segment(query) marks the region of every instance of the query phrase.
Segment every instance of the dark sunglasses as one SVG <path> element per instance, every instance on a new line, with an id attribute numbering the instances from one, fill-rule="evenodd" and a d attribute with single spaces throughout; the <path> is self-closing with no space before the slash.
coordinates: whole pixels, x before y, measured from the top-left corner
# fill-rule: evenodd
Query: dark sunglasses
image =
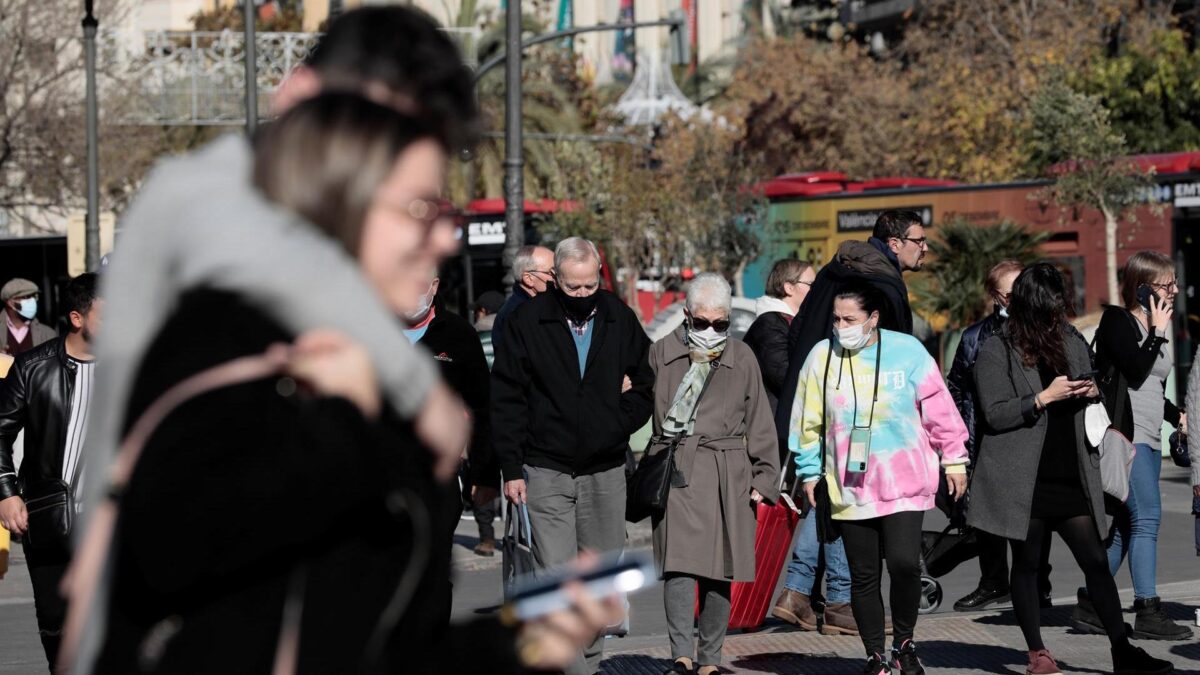
<path id="1" fill-rule="evenodd" d="M 720 333 L 726 332 L 731 325 L 729 320 L 725 319 L 721 319 L 711 322 L 705 319 L 698 317 L 690 317 L 691 326 L 693 330 L 700 331 L 705 330 L 711 327 L 715 330 Z"/>

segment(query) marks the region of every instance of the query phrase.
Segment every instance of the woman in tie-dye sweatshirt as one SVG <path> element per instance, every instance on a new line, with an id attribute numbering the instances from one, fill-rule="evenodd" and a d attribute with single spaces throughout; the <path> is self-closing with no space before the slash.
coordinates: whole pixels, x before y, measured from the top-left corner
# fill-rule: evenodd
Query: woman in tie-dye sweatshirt
<path id="1" fill-rule="evenodd" d="M 852 608 L 868 657 L 868 673 L 875 675 L 895 668 L 905 675 L 924 673 L 912 641 L 919 606 L 921 526 L 924 512 L 934 506 L 939 480 L 939 464 L 945 467 L 952 496 L 958 498 L 966 488 L 967 432 L 937 366 L 919 341 L 908 335 L 878 328 L 881 301 L 872 287 L 853 285 L 836 295 L 834 305 L 834 336 L 815 345 L 802 371 L 803 393 L 795 398 L 788 446 L 797 456 L 797 470 L 811 501 L 817 480 L 826 479 L 831 513 L 843 537 L 851 574 Z M 894 640 L 891 658 L 884 660 L 884 609 L 880 591 L 881 555 L 886 558 L 890 577 Z M 851 438 L 865 443 L 865 468 L 852 462 Z M 821 466 L 822 436 L 826 441 L 826 464 Z"/>

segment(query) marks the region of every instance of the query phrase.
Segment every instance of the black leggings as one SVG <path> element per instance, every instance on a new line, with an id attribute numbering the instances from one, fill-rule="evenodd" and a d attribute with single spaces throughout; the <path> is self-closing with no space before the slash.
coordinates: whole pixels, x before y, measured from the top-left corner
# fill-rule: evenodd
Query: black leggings
<path id="1" fill-rule="evenodd" d="M 852 610 L 868 655 L 883 654 L 885 649 L 885 614 L 881 592 L 882 558 L 886 557 L 890 584 L 890 600 L 894 629 L 893 642 L 897 647 L 912 639 L 917 619 L 921 594 L 920 570 L 921 534 L 924 512 L 897 513 L 877 518 L 854 521 L 837 521 L 841 528 L 851 575 Z"/>
<path id="2" fill-rule="evenodd" d="M 1026 541 L 1012 541 L 1013 559 L 1011 579 L 1012 605 L 1030 651 L 1045 649 L 1040 632 L 1040 609 L 1038 587 L 1038 578 L 1043 548 L 1051 531 L 1057 532 L 1067 545 L 1085 576 L 1085 581 L 1096 612 L 1112 644 L 1117 645 L 1126 641 L 1123 617 L 1114 577 L 1110 572 L 1107 555 L 1091 515 L 1083 515 L 1058 520 L 1031 519 Z"/>

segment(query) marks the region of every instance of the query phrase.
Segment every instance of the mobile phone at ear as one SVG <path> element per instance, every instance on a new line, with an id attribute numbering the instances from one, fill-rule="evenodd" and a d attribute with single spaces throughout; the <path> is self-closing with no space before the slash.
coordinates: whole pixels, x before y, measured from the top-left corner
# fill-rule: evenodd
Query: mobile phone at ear
<path id="1" fill-rule="evenodd" d="M 592 564 L 583 568 L 573 565 L 560 566 L 516 581 L 508 604 L 515 618 L 522 621 L 533 620 L 554 612 L 569 608 L 572 602 L 563 589 L 564 584 L 579 582 L 589 594 L 598 599 L 621 593 L 632 593 L 655 583 L 658 577 L 652 556 L 646 551 L 627 551 L 604 554 Z"/>
<path id="2" fill-rule="evenodd" d="M 1154 296 L 1153 291 L 1149 285 L 1143 284 L 1138 286 L 1137 291 L 1137 299 L 1139 304 L 1148 312 L 1152 310 L 1151 299 Z"/>

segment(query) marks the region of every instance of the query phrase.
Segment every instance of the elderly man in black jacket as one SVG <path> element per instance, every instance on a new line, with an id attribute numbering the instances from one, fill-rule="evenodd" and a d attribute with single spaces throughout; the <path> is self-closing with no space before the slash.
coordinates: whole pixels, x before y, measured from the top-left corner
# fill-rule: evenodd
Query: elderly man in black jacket
<path id="1" fill-rule="evenodd" d="M 67 605 L 58 591 L 70 560 L 69 535 L 47 528 L 48 523 L 34 518 L 32 528 L 26 502 L 61 499 L 66 494 L 68 505 L 78 504 L 79 479 L 86 463 L 83 451 L 86 422 L 91 401 L 94 363 L 92 352 L 93 336 L 99 330 L 102 301 L 96 297 L 96 274 L 87 273 L 73 279 L 66 287 L 64 302 L 72 331 L 65 337 L 55 338 L 19 355 L 0 387 L 0 526 L 25 537 L 24 550 L 33 588 L 38 629 L 50 669 L 54 670 Z M 19 475 L 14 470 L 13 445 L 20 430 L 25 429 L 25 453 Z"/>
<path id="2" fill-rule="evenodd" d="M 622 549 L 625 539 L 625 463 L 629 436 L 643 425 L 651 415 L 653 376 L 648 363 L 649 338 L 631 310 L 612 294 L 599 289 L 600 256 L 594 244 L 582 238 L 569 238 L 558 244 L 554 259 L 558 288 L 551 293 L 541 293 L 518 308 L 504 325 L 503 347 L 497 351 L 492 373 L 492 420 L 494 445 L 503 472 L 505 496 L 512 502 L 528 504 L 535 562 L 541 568 L 566 563 L 584 549 L 610 551 Z M 604 642 L 600 636 L 566 672 L 575 675 L 596 673 Z"/>
<path id="3" fill-rule="evenodd" d="M 833 259 L 820 270 L 799 312 L 789 329 L 789 369 L 781 390 L 776 411 L 776 422 L 781 438 L 786 438 L 801 368 L 814 345 L 831 335 L 833 299 L 844 286 L 855 279 L 865 281 L 880 291 L 886 300 L 879 327 L 909 334 L 913 333 L 913 321 L 906 285 L 901 274 L 906 271 L 917 271 L 922 268 L 927 247 L 923 221 L 917 212 L 904 210 L 887 210 L 880 214 L 867 241 L 849 241 L 841 244 Z"/>

